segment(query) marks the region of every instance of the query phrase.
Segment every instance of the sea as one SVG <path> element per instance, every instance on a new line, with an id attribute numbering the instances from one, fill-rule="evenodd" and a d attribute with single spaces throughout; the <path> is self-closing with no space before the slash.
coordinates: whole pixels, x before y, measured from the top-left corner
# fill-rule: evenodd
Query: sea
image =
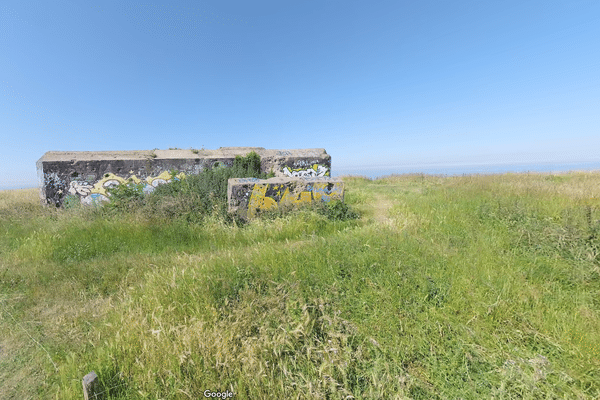
<path id="1" fill-rule="evenodd" d="M 593 171 L 600 172 L 600 161 L 594 161 L 590 162 L 565 163 L 559 162 L 539 163 L 487 164 L 430 164 L 387 166 L 372 166 L 337 168 L 333 164 L 332 169 L 332 177 L 347 176 L 347 175 L 362 176 L 372 179 L 374 179 L 395 174 L 417 174 L 451 176 L 473 175 L 478 174 L 487 175 L 492 174 L 515 173 L 565 173 L 571 171 Z"/>
<path id="2" fill-rule="evenodd" d="M 347 175 L 362 176 L 373 179 L 396 174 L 417 174 L 451 176 L 455 176 L 479 174 L 528 173 L 526 172 L 539 173 L 563 173 L 571 171 L 595 171 L 600 172 L 600 159 L 599 161 L 568 163 L 560 162 L 538 163 L 484 164 L 423 164 L 388 166 L 370 166 L 344 167 L 336 168 L 334 163 L 332 167 L 332 177 L 349 176 Z M 19 185 L 9 184 L 2 185 L 0 181 L 0 190 L 24 189 L 37 187 L 37 183 L 31 182 L 27 182 Z"/>

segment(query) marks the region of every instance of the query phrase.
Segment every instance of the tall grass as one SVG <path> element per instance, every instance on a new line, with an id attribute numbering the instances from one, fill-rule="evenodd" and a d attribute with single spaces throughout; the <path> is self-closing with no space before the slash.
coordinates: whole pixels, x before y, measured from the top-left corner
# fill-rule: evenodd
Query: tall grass
<path id="1" fill-rule="evenodd" d="M 346 217 L 355 209 L 363 218 L 336 218 L 317 209 L 303 209 L 235 225 L 219 211 L 196 213 L 187 204 L 171 215 L 152 218 L 142 210 L 158 209 L 156 204 L 113 212 L 89 209 L 55 210 L 38 208 L 32 198 L 11 198 L 0 207 L 0 330 L 0 398 L 81 398 L 81 378 L 92 369 L 98 373 L 106 398 L 204 398 L 204 390 L 234 392 L 237 399 L 284 398 L 430 399 L 473 398 L 519 399 L 600 397 L 600 210 L 600 174 L 574 173 L 566 175 L 514 175 L 450 177 L 394 176 L 374 181 L 362 178 L 346 177 Z M 171 193 L 172 201 L 186 201 Z"/>

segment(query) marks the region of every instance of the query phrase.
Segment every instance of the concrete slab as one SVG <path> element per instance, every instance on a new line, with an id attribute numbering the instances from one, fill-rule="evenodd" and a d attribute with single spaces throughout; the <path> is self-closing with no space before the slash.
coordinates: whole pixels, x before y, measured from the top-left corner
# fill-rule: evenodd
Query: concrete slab
<path id="1" fill-rule="evenodd" d="M 275 177 L 264 180 L 253 178 L 229 179 L 228 184 L 228 212 L 235 213 L 246 220 L 252 218 L 262 211 L 321 201 L 327 202 L 333 199 L 344 201 L 344 184 L 342 180 L 326 177 Z"/>

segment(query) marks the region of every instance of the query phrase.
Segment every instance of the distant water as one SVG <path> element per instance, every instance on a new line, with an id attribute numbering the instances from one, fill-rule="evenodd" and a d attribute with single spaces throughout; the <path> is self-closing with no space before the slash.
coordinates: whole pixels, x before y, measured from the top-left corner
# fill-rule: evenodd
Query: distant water
<path id="1" fill-rule="evenodd" d="M 451 176 L 477 174 L 498 174 L 510 172 L 516 173 L 531 172 L 541 172 L 552 173 L 574 171 L 600 171 L 600 161 L 593 162 L 567 163 L 552 163 L 520 164 L 490 164 L 486 165 L 468 164 L 463 165 L 451 164 L 441 164 L 386 166 L 382 167 L 366 166 L 354 168 L 336 168 L 334 163 L 332 170 L 332 177 L 347 175 L 365 176 L 372 179 L 393 174 L 409 174 L 446 175 Z M 3 185 L 0 181 L 0 190 L 7 190 L 31 188 L 37 187 L 37 183 L 33 182 L 16 185 L 7 184 Z"/>
<path id="2" fill-rule="evenodd" d="M 511 172 L 515 173 L 534 172 L 555 173 L 573 171 L 600 171 L 600 161 L 594 162 L 568 163 L 547 163 L 525 164 L 492 164 L 482 165 L 468 164 L 470 165 L 446 164 L 410 165 L 375 167 L 368 167 L 368 166 L 353 168 L 335 168 L 335 163 L 332 167 L 332 176 L 352 175 L 365 176 L 372 179 L 393 174 L 412 174 L 443 175 L 454 176 L 478 174 L 499 174 Z"/>
<path id="3" fill-rule="evenodd" d="M 26 183 L 18 185 L 9 185 L 11 184 L 3 185 L 0 181 L 0 191 L 3 190 L 9 190 L 26 189 L 37 188 L 37 183 Z"/>

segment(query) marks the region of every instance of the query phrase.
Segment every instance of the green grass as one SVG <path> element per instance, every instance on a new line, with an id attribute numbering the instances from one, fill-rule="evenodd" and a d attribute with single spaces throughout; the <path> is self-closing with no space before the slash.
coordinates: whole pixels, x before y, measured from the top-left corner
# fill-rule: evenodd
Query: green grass
<path id="1" fill-rule="evenodd" d="M 229 219 L 218 209 L 219 202 L 199 205 L 180 194 L 134 207 L 58 210 L 39 207 L 35 191 L 0 191 L 0 398 L 82 398 L 81 378 L 94 369 L 109 399 L 202 399 L 204 390 L 235 392 L 235 399 L 312 398 L 333 399 L 594 399 L 600 395 L 600 173 L 572 173 L 558 176 L 538 174 L 449 177 L 414 175 L 394 176 L 374 181 L 357 177 L 345 177 L 347 211 L 341 205 L 270 215 L 241 225 Z M 362 216 L 358 219 L 344 218 L 354 209 Z"/>

